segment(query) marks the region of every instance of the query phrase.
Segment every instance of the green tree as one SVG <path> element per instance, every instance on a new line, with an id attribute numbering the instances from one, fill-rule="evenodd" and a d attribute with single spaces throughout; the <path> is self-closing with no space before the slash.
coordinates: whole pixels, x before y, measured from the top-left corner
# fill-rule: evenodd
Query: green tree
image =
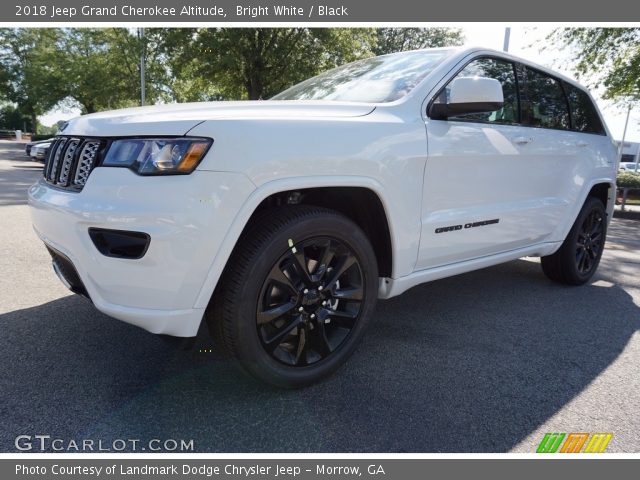
<path id="1" fill-rule="evenodd" d="M 79 104 L 83 113 L 90 113 L 101 110 L 139 105 L 141 95 L 140 70 L 140 55 L 145 52 L 145 74 L 146 82 L 145 95 L 148 103 L 154 103 L 164 96 L 165 84 L 168 80 L 160 58 L 159 44 L 162 40 L 162 29 L 149 29 L 141 39 L 135 32 L 127 29 L 84 29 L 65 29 L 62 37 L 65 53 L 64 63 L 60 66 L 64 71 L 68 86 L 68 95 Z"/>
<path id="2" fill-rule="evenodd" d="M 375 42 L 375 30 L 369 29 L 254 28 L 248 29 L 223 28 L 219 29 L 200 29 L 194 34 L 190 43 L 191 54 L 173 57 L 183 63 L 179 66 L 173 61 L 173 71 L 190 72 L 191 76 L 205 80 L 215 86 L 215 90 L 209 90 L 208 94 L 214 93 L 226 99 L 253 99 L 268 98 L 291 85 L 325 70 L 350 61 L 372 55 L 371 47 Z"/>
<path id="3" fill-rule="evenodd" d="M 0 65 L 0 102 L 5 99 L 9 96 L 9 82 L 10 78 L 9 73 L 5 67 L 1 62 Z"/>
<path id="4" fill-rule="evenodd" d="M 180 29 L 148 28 L 141 37 L 135 29 L 109 28 L 19 29 L 0 29 L 0 94 L 0 98 L 13 103 L 21 113 L 29 116 L 31 124 L 36 125 L 37 117 L 60 103 L 78 105 L 84 113 L 137 105 L 140 101 L 140 55 L 145 57 L 146 103 L 164 101 L 193 101 L 268 98 L 294 84 L 330 68 L 378 53 L 462 43 L 461 30 L 441 28 L 424 29 L 316 28 L 256 28 Z"/>
<path id="5" fill-rule="evenodd" d="M 640 28 L 564 28 L 554 30 L 547 38 L 549 42 L 571 48 L 577 62 L 575 69 L 576 74 L 580 77 L 586 78 L 595 87 L 600 86 L 604 87 L 604 97 L 614 99 L 630 99 L 640 100 Z"/>
<path id="6" fill-rule="evenodd" d="M 0 129 L 15 130 L 21 130 L 26 129 L 26 131 L 33 131 L 33 127 L 30 123 L 31 119 L 23 113 L 14 105 L 6 105 L 0 108 Z"/>
<path id="7" fill-rule="evenodd" d="M 221 100 L 223 97 L 220 91 L 208 73 L 202 74 L 207 70 L 204 66 L 203 53 L 207 53 L 199 44 L 200 30 L 192 28 L 172 28 L 170 29 L 155 29 L 156 40 L 155 44 L 157 57 L 164 70 L 166 77 L 163 88 L 164 95 L 178 102 L 203 101 Z"/>
<path id="8" fill-rule="evenodd" d="M 168 29 L 150 29 L 143 38 L 139 38 L 135 31 L 120 28 L 116 29 L 67 28 L 63 29 L 0 29 L 0 93 L 5 92 L 6 99 L 18 105 L 19 110 L 29 115 L 33 125 L 38 116 L 49 110 L 62 101 L 78 104 L 84 114 L 96 111 L 138 105 L 140 100 L 140 56 L 144 51 L 146 70 L 146 95 L 148 103 L 172 98 L 167 86 L 171 81 L 167 74 L 160 46 Z"/>
<path id="9" fill-rule="evenodd" d="M 376 30 L 376 43 L 373 50 L 376 55 L 380 55 L 403 51 L 437 47 L 455 46 L 463 44 L 464 38 L 462 30 L 453 28 L 380 28 Z"/>
<path id="10" fill-rule="evenodd" d="M 110 38 L 106 30 L 98 29 L 74 29 L 64 29 L 62 41 L 65 49 L 65 57 L 63 63 L 57 66 L 64 72 L 68 88 L 68 96 L 79 105 L 83 113 L 91 113 L 102 109 L 123 106 L 131 95 L 126 90 L 127 79 L 121 75 L 122 65 L 114 65 L 111 56 L 112 47 L 109 43 Z"/>
<path id="11" fill-rule="evenodd" d="M 37 124 L 37 116 L 43 114 L 57 104 L 66 94 L 67 89 L 64 77 L 56 66 L 62 64 L 63 52 L 60 42 L 60 29 L 0 29 L 0 63 L 5 76 L 6 99 L 14 103 L 23 114 L 28 115 L 34 128 Z"/>

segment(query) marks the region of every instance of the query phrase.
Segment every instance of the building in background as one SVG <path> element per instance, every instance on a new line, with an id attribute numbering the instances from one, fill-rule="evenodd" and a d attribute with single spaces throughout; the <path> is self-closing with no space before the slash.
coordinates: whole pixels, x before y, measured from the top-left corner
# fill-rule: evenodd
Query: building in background
<path id="1" fill-rule="evenodd" d="M 640 143 L 636 142 L 631 142 L 625 141 L 623 145 L 622 154 L 620 162 L 620 169 L 623 170 L 640 171 L 640 166 L 637 164 L 639 159 L 640 147 Z"/>

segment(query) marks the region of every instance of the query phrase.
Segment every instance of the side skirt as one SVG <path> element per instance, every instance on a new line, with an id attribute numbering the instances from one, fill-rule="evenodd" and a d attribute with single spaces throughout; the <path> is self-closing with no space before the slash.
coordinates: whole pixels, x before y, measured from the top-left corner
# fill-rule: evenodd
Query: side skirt
<path id="1" fill-rule="evenodd" d="M 387 299 L 401 294 L 413 287 L 420 284 L 480 269 L 503 263 L 527 256 L 539 257 L 549 255 L 556 251 L 562 244 L 562 242 L 546 242 L 527 247 L 469 260 L 418 271 L 406 276 L 395 279 L 391 278 L 380 278 L 378 299 Z"/>

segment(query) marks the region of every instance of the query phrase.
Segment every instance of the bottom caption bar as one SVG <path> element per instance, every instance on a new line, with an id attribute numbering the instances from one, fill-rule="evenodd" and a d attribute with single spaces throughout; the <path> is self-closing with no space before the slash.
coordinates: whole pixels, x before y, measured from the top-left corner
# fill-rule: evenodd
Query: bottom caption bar
<path id="1" fill-rule="evenodd" d="M 623 478 L 624 473 L 638 470 L 640 459 L 587 458 L 557 459 L 516 459 L 498 456 L 489 459 L 439 458 L 417 459 L 413 458 L 373 459 L 368 458 L 348 460 L 340 459 L 194 459 L 177 460 L 155 459 L 46 459 L 26 459 L 6 458 L 0 459 L 0 479 L 95 479 L 183 478 L 195 479 L 222 478 L 267 479 L 271 478 L 292 479 L 347 478 L 380 479 L 483 478 L 486 474 L 497 478 L 539 479 L 551 475 L 580 475 L 581 480 L 588 478 L 601 478 L 605 475 L 615 478 Z"/>

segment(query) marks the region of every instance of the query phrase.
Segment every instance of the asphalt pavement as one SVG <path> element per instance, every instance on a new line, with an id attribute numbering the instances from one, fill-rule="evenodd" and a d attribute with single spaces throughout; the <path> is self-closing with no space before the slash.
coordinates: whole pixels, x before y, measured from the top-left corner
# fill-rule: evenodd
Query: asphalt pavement
<path id="1" fill-rule="evenodd" d="M 582 287 L 562 287 L 547 280 L 535 259 L 520 260 L 416 287 L 399 297 L 379 303 L 372 325 L 358 351 L 331 379 L 301 391 L 281 391 L 251 380 L 218 354 L 204 334 L 193 351 L 181 351 L 163 339 L 98 313 L 88 300 L 68 293 L 51 271 L 49 256 L 31 228 L 26 199 L 26 187 L 41 175 L 41 166 L 26 159 L 19 144 L 0 141 L 0 452 L 14 452 L 17 435 L 44 435 L 69 440 L 96 439 L 109 445 L 116 439 L 191 439 L 197 452 L 533 452 L 546 432 L 613 432 L 607 452 L 640 452 L 640 219 L 614 218 L 600 269 L 590 284 Z"/>

